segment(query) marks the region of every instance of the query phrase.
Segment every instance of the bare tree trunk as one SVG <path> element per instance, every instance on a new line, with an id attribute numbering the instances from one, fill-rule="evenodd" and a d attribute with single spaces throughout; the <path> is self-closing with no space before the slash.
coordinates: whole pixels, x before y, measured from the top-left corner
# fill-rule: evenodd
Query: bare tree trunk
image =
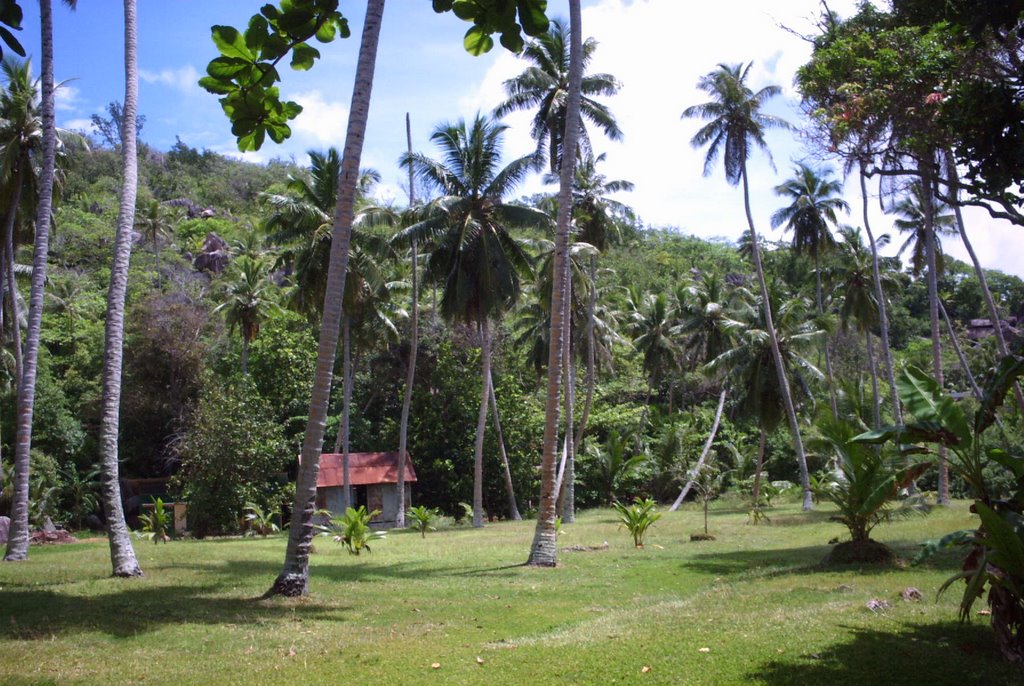
<path id="1" fill-rule="evenodd" d="M 503 469 L 510 520 L 521 521 L 522 517 L 518 509 L 514 491 L 514 487 L 502 431 L 494 386 L 493 377 L 490 377 L 489 392 L 493 420 L 500 452 Z"/>
<path id="2" fill-rule="evenodd" d="M 356 71 L 333 226 L 330 262 L 318 351 L 317 363 L 310 405 L 310 414 L 303 444 L 284 566 L 267 595 L 299 596 L 308 593 L 309 555 L 314 530 L 312 526 L 317 478 L 342 314 L 342 299 L 346 277 L 355 195 L 372 88 L 376 55 L 385 0 L 368 0 L 365 20 Z"/>
<path id="3" fill-rule="evenodd" d="M 405 528 L 405 464 L 407 449 L 409 416 L 410 412 L 418 351 L 418 281 L 417 242 L 413 239 L 411 247 L 411 266 L 412 270 L 411 281 L 412 297 L 411 310 L 411 335 L 410 348 L 399 430 L 399 458 L 396 485 L 397 496 L 399 505 L 396 516 L 396 528 Z M 415 207 L 415 190 L 413 166 L 410 160 L 408 172 L 409 188 L 409 208 Z M 412 152 L 410 115 L 406 113 L 407 150 L 411 158 Z"/>
<path id="4" fill-rule="evenodd" d="M 23 164 L 27 164 L 29 160 L 21 160 L 13 178 L 13 186 L 11 202 L 5 218 L 5 262 L 6 272 L 5 276 L 11 317 L 12 344 L 14 348 L 15 366 L 15 387 L 19 384 L 22 378 L 24 365 L 20 325 L 17 302 L 18 298 L 18 291 L 15 274 L 15 263 L 14 234 L 17 212 L 22 192 L 22 170 Z"/>
<path id="5" fill-rule="evenodd" d="M 136 577 L 143 575 L 132 546 L 123 511 L 119 477 L 119 416 L 122 380 L 125 304 L 131 253 L 138 180 L 136 125 L 138 89 L 136 0 L 124 0 L 125 46 L 125 94 L 121 135 L 123 180 L 120 197 L 119 214 L 107 306 L 102 400 L 103 404 L 99 445 L 102 479 L 102 498 L 110 548 L 113 576 Z"/>
<path id="6" fill-rule="evenodd" d="M 249 341 L 249 340 L 243 333 L 242 340 L 241 363 L 241 367 L 243 376 L 248 376 Z"/>
<path id="7" fill-rule="evenodd" d="M 980 401 L 983 397 L 983 391 L 978 385 L 972 372 L 968 361 L 959 343 L 954 329 L 945 307 L 940 298 L 938 306 L 940 313 L 944 320 L 953 346 L 956 353 L 962 369 L 972 390 L 973 395 Z"/>
<path id="8" fill-rule="evenodd" d="M 829 392 L 830 405 L 832 412 L 833 418 L 838 418 L 838 411 L 835 390 L 835 383 L 830 351 L 829 346 L 829 336 L 826 335 L 824 339 L 824 355 L 826 366 L 826 373 Z M 816 306 L 818 317 L 823 317 L 823 298 L 820 265 L 820 260 L 817 250 L 815 248 L 814 257 L 816 284 Z"/>
<path id="9" fill-rule="evenodd" d="M 334 453 L 342 452 L 342 506 L 344 511 L 353 505 L 350 479 L 349 460 L 350 451 L 349 432 L 351 401 L 352 385 L 354 374 L 351 356 L 351 317 L 344 314 L 342 328 L 342 343 L 343 349 L 342 374 L 343 404 L 340 424 L 334 447 Z"/>
<path id="10" fill-rule="evenodd" d="M 484 526 L 483 501 L 483 451 L 487 413 L 490 397 L 491 363 L 488 324 L 485 316 L 480 322 L 479 327 L 481 343 L 482 371 L 482 393 L 478 419 L 474 457 L 473 510 L 473 525 L 476 529 Z"/>
<path id="11" fill-rule="evenodd" d="M 892 399 L 894 421 L 898 426 L 903 423 L 901 407 L 895 382 L 895 376 L 890 344 L 888 316 L 885 295 L 882 286 L 877 247 L 870 225 L 868 209 L 868 198 L 864 162 L 860 164 L 860 185 L 862 194 L 864 227 L 868 237 L 871 251 L 875 293 L 876 299 L 878 304 L 882 354 L 883 362 L 885 366 Z"/>
<path id="12" fill-rule="evenodd" d="M 574 435 L 574 454 L 578 455 L 582 446 L 582 441 L 587 428 L 595 391 L 596 377 L 595 326 L 595 318 L 597 287 L 596 282 L 596 256 L 591 254 L 589 263 L 590 281 L 590 292 L 588 298 L 588 313 L 586 339 L 588 344 L 586 367 L 586 394 L 579 424 Z"/>
<path id="13" fill-rule="evenodd" d="M 760 486 L 763 468 L 763 461 L 766 445 L 767 435 L 765 429 L 759 425 L 759 439 L 758 452 L 756 462 L 752 496 L 754 507 L 758 507 L 760 492 Z"/>
<path id="14" fill-rule="evenodd" d="M 950 152 L 946 151 L 946 160 L 947 172 L 952 182 L 951 194 L 954 200 L 952 204 L 960 237 L 971 259 L 977 277 L 990 319 L 993 325 L 998 349 L 1002 357 L 1010 354 L 1002 328 L 999 314 L 987 282 L 984 270 L 974 250 L 967 233 L 959 198 L 959 179 L 956 164 Z M 1018 382 L 1014 382 L 1013 388 L 1015 397 L 1019 409 L 1024 415 L 1024 394 Z"/>
<path id="15" fill-rule="evenodd" d="M 880 428 L 881 424 L 881 418 L 880 397 L 877 372 L 877 364 L 875 358 L 873 342 L 872 336 L 870 330 L 865 330 L 866 353 L 868 358 L 869 369 L 872 385 L 872 403 L 874 428 Z"/>
<path id="16" fill-rule="evenodd" d="M 941 389 L 944 384 L 941 350 L 938 303 L 937 243 L 939 239 L 934 228 L 934 180 L 932 163 L 928 162 L 922 165 L 922 198 L 925 228 L 928 292 L 932 357 L 934 378 Z M 950 503 L 949 486 L 948 455 L 945 446 L 939 446 L 939 467 L 937 503 L 945 506 Z"/>
<path id="17" fill-rule="evenodd" d="M 541 466 L 541 490 L 537 524 L 527 565 L 554 567 L 557 562 L 557 533 L 555 529 L 557 490 L 555 463 L 559 409 L 563 346 L 569 345 L 563 338 L 563 319 L 568 316 L 567 284 L 565 264 L 568 259 L 569 236 L 571 220 L 571 196 L 580 123 L 580 107 L 582 72 L 582 34 L 580 0 L 569 0 L 570 28 L 570 67 L 565 130 L 562 149 L 569 152 L 561 160 L 558 216 L 553 265 L 554 275 L 562 275 L 561 279 L 553 279 L 553 290 L 551 300 L 551 321 L 545 425 Z"/>
<path id="18" fill-rule="evenodd" d="M 724 387 L 720 393 L 719 401 L 711 431 L 697 462 L 693 469 L 689 472 L 687 482 L 678 497 L 670 508 L 670 512 L 676 511 L 681 506 L 692 487 L 702 468 L 705 460 L 709 453 L 712 446 L 718 430 L 725 403 L 727 391 Z"/>
<path id="19" fill-rule="evenodd" d="M 563 366 L 566 371 L 565 378 L 565 431 L 564 442 L 565 450 L 564 471 L 559 476 L 559 496 L 557 502 L 556 510 L 563 523 L 571 523 L 575 522 L 574 513 L 574 486 L 575 474 L 574 469 L 575 445 L 573 433 L 575 418 L 575 366 L 572 359 L 572 343 L 571 336 L 567 330 L 566 339 L 570 343 L 563 348 L 564 352 Z M 572 317 L 565 317 L 568 322 Z"/>
<path id="20" fill-rule="evenodd" d="M 49 244 L 49 236 L 56 149 L 55 113 L 53 63 L 53 25 L 51 0 L 40 0 L 41 53 L 41 110 L 43 151 L 40 174 L 33 261 L 33 268 L 22 375 L 18 390 L 16 431 L 10 526 L 8 543 L 4 559 L 8 561 L 26 560 L 28 556 L 29 531 L 28 510 L 31 442 L 42 312 Z"/>
<path id="21" fill-rule="evenodd" d="M 781 391 L 799 467 L 803 498 L 802 510 L 807 511 L 813 510 L 813 502 L 805 453 L 787 374 L 784 365 L 773 320 L 769 295 L 761 260 L 758 238 L 750 208 L 749 197 L 749 188 L 745 160 L 742 169 L 742 177 L 745 209 L 751 238 L 751 249 L 762 297 L 766 323 L 773 357 Z"/>

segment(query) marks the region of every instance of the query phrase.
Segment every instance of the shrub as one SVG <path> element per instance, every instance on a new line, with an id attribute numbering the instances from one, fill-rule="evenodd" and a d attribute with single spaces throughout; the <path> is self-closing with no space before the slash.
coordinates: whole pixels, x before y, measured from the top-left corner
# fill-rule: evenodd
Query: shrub
<path id="1" fill-rule="evenodd" d="M 386 532 L 372 529 L 369 524 L 373 517 L 381 513 L 378 509 L 368 513 L 366 506 L 361 505 L 357 508 L 348 507 L 343 516 L 332 518 L 329 524 L 315 526 L 322 531 L 321 535 L 331 536 L 335 542 L 343 544 L 348 550 L 350 554 L 359 555 L 363 549 L 371 553 L 369 541 L 382 540 L 386 537 Z"/>
<path id="2" fill-rule="evenodd" d="M 427 531 L 435 531 L 436 529 L 432 524 L 438 515 L 437 511 L 421 505 L 409 509 L 407 513 L 407 519 L 410 521 L 409 528 L 419 531 L 424 538 Z"/>
<path id="3" fill-rule="evenodd" d="M 660 518 L 661 514 L 654 511 L 656 504 L 654 500 L 649 498 L 645 499 L 636 498 L 633 504 L 628 506 L 617 502 L 612 504 L 619 515 L 621 526 L 626 527 L 633 539 L 636 548 L 643 548 L 643 541 L 648 529 Z"/>

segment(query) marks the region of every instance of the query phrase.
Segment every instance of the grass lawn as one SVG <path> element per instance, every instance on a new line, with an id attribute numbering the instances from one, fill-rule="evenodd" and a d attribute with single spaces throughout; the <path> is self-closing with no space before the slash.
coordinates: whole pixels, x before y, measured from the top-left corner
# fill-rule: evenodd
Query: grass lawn
<path id="1" fill-rule="evenodd" d="M 965 626 L 956 622 L 960 585 L 936 601 L 935 590 L 959 565 L 958 554 L 939 556 L 920 568 L 822 570 L 817 565 L 843 527 L 828 521 L 828 506 L 806 516 L 793 504 L 773 508 L 770 523 L 750 527 L 744 512 L 722 506 L 711 515 L 712 542 L 690 543 L 689 534 L 703 527 L 697 509 L 667 514 L 651 529 L 645 549 L 636 550 L 608 510 L 584 512 L 561 536 L 560 545 L 609 546 L 607 550 L 561 553 L 558 569 L 523 568 L 535 523 L 498 523 L 481 530 L 451 529 L 429 534 L 394 533 L 357 558 L 327 539 L 318 539 L 311 567 L 311 596 L 298 600 L 258 600 L 280 570 L 286 538 L 135 543 L 146 577 L 140 580 L 111 580 L 107 544 L 101 541 L 32 549 L 28 563 L 0 563 L 0 683 L 11 685 L 51 683 L 114 684 L 692 684 L 1022 684 L 1024 672 L 1000 661 L 984 616 Z M 975 525 L 963 502 L 929 516 L 880 527 L 875 535 L 909 559 L 921 540 Z M 900 600 L 900 592 L 912 585 L 926 596 L 920 603 Z M 865 606 L 870 599 L 888 600 L 892 608 L 876 614 Z"/>

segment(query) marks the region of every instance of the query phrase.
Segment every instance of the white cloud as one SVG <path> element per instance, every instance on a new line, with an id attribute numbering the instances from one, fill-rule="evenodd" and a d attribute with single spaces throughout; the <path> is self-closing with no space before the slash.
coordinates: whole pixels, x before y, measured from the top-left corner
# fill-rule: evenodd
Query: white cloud
<path id="1" fill-rule="evenodd" d="M 295 136 L 323 146 L 328 145 L 341 146 L 345 138 L 348 116 L 348 107 L 341 102 L 327 100 L 320 91 L 312 90 L 289 96 L 304 109 L 291 124 Z"/>
<path id="2" fill-rule="evenodd" d="M 80 93 L 79 89 L 73 86 L 66 84 L 57 88 L 54 93 L 55 99 L 55 107 L 57 111 L 74 111 L 78 109 Z"/>
<path id="3" fill-rule="evenodd" d="M 90 119 L 80 118 L 75 118 L 60 123 L 60 127 L 72 131 L 83 131 L 90 134 L 94 128 Z"/>
<path id="4" fill-rule="evenodd" d="M 139 79 L 146 83 L 162 85 L 170 87 L 187 94 L 198 93 L 202 92 L 197 83 L 200 77 L 199 73 L 191 64 L 175 69 L 164 69 L 156 71 L 145 69 L 139 69 Z"/>

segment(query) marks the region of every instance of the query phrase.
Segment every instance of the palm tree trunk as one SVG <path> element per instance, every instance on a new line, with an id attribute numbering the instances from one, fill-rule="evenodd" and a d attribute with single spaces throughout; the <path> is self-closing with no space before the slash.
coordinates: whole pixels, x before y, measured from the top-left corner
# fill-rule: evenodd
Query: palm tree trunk
<path id="1" fill-rule="evenodd" d="M 835 390 L 834 376 L 829 345 L 829 336 L 826 335 L 824 339 L 824 356 L 825 360 L 827 381 L 829 392 L 830 405 L 834 419 L 838 419 L 838 411 Z M 814 257 L 816 284 L 816 307 L 819 318 L 823 318 L 823 298 L 819 255 L 815 247 Z"/>
<path id="2" fill-rule="evenodd" d="M 120 197 L 119 214 L 107 306 L 102 401 L 102 416 L 100 436 L 101 492 L 110 548 L 113 575 L 119 577 L 137 577 L 143 575 L 132 546 L 123 512 L 119 477 L 118 442 L 123 360 L 125 302 L 131 253 L 138 180 L 136 129 L 138 88 L 136 0 L 124 0 L 125 56 L 125 93 L 121 137 L 123 180 Z"/>
<path id="3" fill-rule="evenodd" d="M 574 519 L 574 497 L 569 496 L 574 478 L 574 441 L 573 432 L 575 420 L 575 369 L 573 363 L 573 348 L 571 332 L 572 283 L 571 278 L 571 259 L 565 259 L 566 298 L 569 315 L 563 318 L 563 368 L 565 425 L 564 445 L 565 449 L 565 460 L 564 472 L 559 475 L 559 493 L 556 504 L 556 511 L 564 523 L 572 523 Z"/>
<path id="4" fill-rule="evenodd" d="M 418 350 L 418 283 L 417 242 L 413 239 L 411 247 L 411 290 L 411 329 L 410 352 L 407 364 L 407 371 L 399 429 L 399 453 L 396 486 L 398 506 L 396 516 L 396 528 L 405 528 L 405 464 L 408 440 L 408 428 Z M 409 207 L 415 207 L 415 191 L 413 167 L 410 161 L 409 168 Z M 407 146 L 410 157 L 412 153 L 410 116 L 407 112 L 406 117 Z"/>
<path id="5" fill-rule="evenodd" d="M 865 330 L 866 353 L 868 358 L 869 369 L 872 385 L 872 403 L 874 428 L 881 428 L 881 405 L 875 356 L 872 336 L 870 330 Z"/>
<path id="6" fill-rule="evenodd" d="M 489 377 L 489 394 L 493 420 L 501 457 L 510 519 L 516 521 L 521 521 L 522 517 L 518 509 L 514 491 L 514 487 L 502 431 L 494 386 L 493 377 Z"/>
<path id="7" fill-rule="evenodd" d="M 670 512 L 676 511 L 681 505 L 692 488 L 697 477 L 712 446 L 718 430 L 725 403 L 727 391 L 724 387 L 720 393 L 719 401 L 711 431 L 700 456 L 694 468 L 689 472 L 687 482 L 678 497 L 670 508 Z"/>
<path id="8" fill-rule="evenodd" d="M 243 334 L 242 339 L 241 364 L 241 368 L 243 376 L 248 376 L 249 341 L 248 337 Z"/>
<path id="9" fill-rule="evenodd" d="M 983 391 L 978 385 L 972 372 L 968 361 L 959 343 L 954 329 L 945 307 L 940 298 L 939 305 L 939 310 L 941 315 L 945 322 L 950 339 L 956 353 L 962 369 L 968 381 L 974 395 L 979 401 L 983 399 Z"/>
<path id="10" fill-rule="evenodd" d="M 49 243 L 49 236 L 56 148 L 55 110 L 53 64 L 53 25 L 51 0 L 40 0 L 41 53 L 41 110 L 43 151 L 39 184 L 39 195 L 37 208 L 32 277 L 22 376 L 18 387 L 17 414 L 10 528 L 5 560 L 18 561 L 27 559 L 29 536 L 28 508 L 31 440 L 41 323 Z"/>
<path id="11" fill-rule="evenodd" d="M 596 288 L 596 256 L 591 254 L 589 267 L 590 277 L 590 291 L 588 301 L 588 318 L 586 338 L 587 342 L 586 393 L 579 425 L 574 434 L 574 454 L 578 455 L 582 446 L 582 442 L 588 423 L 595 390 L 596 378 L 596 357 L 594 328 L 595 330 Z"/>
<path id="12" fill-rule="evenodd" d="M 926 240 L 927 280 L 933 372 L 937 384 L 942 388 L 944 384 L 941 350 L 938 303 L 937 243 L 939 239 L 934 229 L 934 180 L 931 163 L 924 163 L 921 168 L 923 189 L 922 196 Z M 950 503 L 949 488 L 948 456 L 945 446 L 939 445 L 939 467 L 937 503 L 945 506 Z"/>
<path id="13" fill-rule="evenodd" d="M 993 324 L 998 350 L 1003 357 L 1010 354 L 1002 328 L 1000 317 L 990 290 L 987 283 L 987 279 L 981 264 L 968 237 L 959 199 L 959 180 L 956 164 L 951 154 L 947 149 L 946 154 L 948 171 L 951 181 L 952 204 L 959 234 L 972 262 L 977 277 L 990 319 Z M 1018 382 L 1014 382 L 1013 388 L 1015 397 L 1019 410 L 1024 414 L 1024 394 Z"/>
<path id="14" fill-rule="evenodd" d="M 744 203 L 751 239 L 751 250 L 762 297 L 770 344 L 785 408 L 791 431 L 794 448 L 798 461 L 803 497 L 802 510 L 807 511 L 813 510 L 813 502 L 806 459 L 797 416 L 773 321 L 769 296 L 761 259 L 757 233 L 754 224 L 749 201 L 749 187 L 745 159 L 741 173 L 743 185 Z"/>
<path id="15" fill-rule="evenodd" d="M 879 310 L 879 322 L 883 363 L 886 369 L 893 407 L 893 416 L 895 424 L 899 425 L 903 423 L 901 408 L 896 385 L 890 342 L 886 300 L 882 286 L 877 247 L 870 225 L 868 209 L 868 197 L 864 162 L 860 163 L 860 182 L 862 198 L 864 227 L 868 237 L 872 256 L 872 261 L 875 295 Z"/>
<path id="16" fill-rule="evenodd" d="M 7 293 L 10 311 L 12 342 L 14 349 L 16 386 L 20 382 L 23 372 L 23 354 L 17 301 L 18 297 L 18 291 L 15 274 L 14 234 L 17 211 L 22 192 L 22 163 L 14 174 L 11 203 L 8 209 L 5 219 L 5 264 L 6 272 L 5 276 Z M 29 160 L 23 160 L 26 165 Z"/>
<path id="17" fill-rule="evenodd" d="M 551 303 L 551 327 L 549 351 L 547 391 L 541 472 L 541 489 L 537 523 L 527 565 L 554 567 L 557 561 L 557 533 L 555 529 L 557 490 L 555 467 L 555 455 L 557 448 L 563 346 L 568 345 L 568 341 L 563 339 L 563 319 L 568 316 L 568 288 L 565 265 L 568 258 L 569 236 L 571 220 L 571 195 L 575 164 L 575 153 L 580 129 L 580 107 L 582 72 L 582 34 L 580 0 L 569 0 L 570 28 L 570 67 L 565 126 L 562 149 L 571 152 L 561 160 L 559 202 L 553 266 L 554 274 L 563 276 L 553 280 Z"/>
<path id="18" fill-rule="evenodd" d="M 766 446 L 767 434 L 763 426 L 759 426 L 759 440 L 758 451 L 756 461 L 752 495 L 754 508 L 757 508 L 759 504 L 760 486 L 763 468 L 763 461 Z"/>
<path id="19" fill-rule="evenodd" d="M 482 393 L 477 426 L 474 457 L 473 506 L 473 525 L 476 529 L 484 526 L 483 505 L 483 451 L 487 413 L 490 397 L 491 363 L 489 338 L 487 321 L 485 316 L 480 322 L 479 328 L 481 343 L 482 373 Z"/>
<path id="20" fill-rule="evenodd" d="M 267 595 L 299 596 L 308 593 L 309 555 L 314 531 L 312 524 L 319 464 L 342 314 L 342 298 L 346 276 L 356 188 L 372 88 L 376 55 L 385 0 L 368 0 L 365 20 L 356 71 L 341 173 L 339 179 L 323 318 L 320 333 L 316 371 L 312 391 L 309 418 L 303 444 L 284 566 Z"/>

